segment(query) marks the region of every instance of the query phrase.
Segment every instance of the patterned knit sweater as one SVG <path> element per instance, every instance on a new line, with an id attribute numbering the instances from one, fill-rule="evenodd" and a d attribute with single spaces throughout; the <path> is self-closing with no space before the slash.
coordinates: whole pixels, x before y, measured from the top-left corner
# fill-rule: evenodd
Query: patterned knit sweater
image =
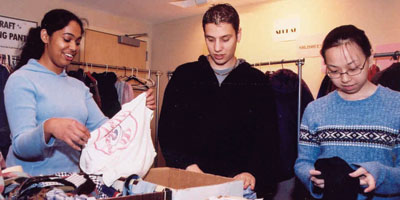
<path id="1" fill-rule="evenodd" d="M 314 164 L 317 159 L 337 156 L 343 159 L 355 169 L 361 166 L 365 168 L 368 172 L 372 174 L 376 182 L 376 190 L 367 194 L 359 194 L 357 199 L 400 199 L 400 136 L 399 132 L 400 128 L 400 93 L 378 85 L 378 87 L 374 94 L 364 100 L 351 101 L 343 100 L 336 91 L 309 104 L 304 113 L 301 125 L 301 129 L 299 139 L 299 154 L 295 166 L 295 173 L 306 186 L 315 198 L 322 198 L 323 194 L 314 192 L 312 183 L 310 180 L 309 170 L 314 169 Z"/>

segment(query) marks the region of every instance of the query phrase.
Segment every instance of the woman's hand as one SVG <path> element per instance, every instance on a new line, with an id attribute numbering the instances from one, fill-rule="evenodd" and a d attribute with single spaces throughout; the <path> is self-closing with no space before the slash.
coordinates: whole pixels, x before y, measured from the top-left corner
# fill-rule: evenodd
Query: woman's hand
<path id="1" fill-rule="evenodd" d="M 44 133 L 46 142 L 48 142 L 52 136 L 65 142 L 74 149 L 80 151 L 82 146 L 86 144 L 90 137 L 90 131 L 83 125 L 77 121 L 73 119 L 63 118 L 49 118 L 44 124 Z"/>
<path id="2" fill-rule="evenodd" d="M 155 110 L 156 106 L 155 101 L 155 97 L 154 90 L 151 88 L 147 90 L 146 93 L 146 105 L 149 109 L 154 110 Z"/>
<path id="3" fill-rule="evenodd" d="M 250 186 L 252 190 L 254 190 L 256 182 L 256 181 L 255 177 L 251 174 L 247 172 L 243 172 L 239 174 L 234 177 L 233 178 L 237 180 L 242 180 L 244 183 L 244 189 L 245 189 Z"/>
<path id="4" fill-rule="evenodd" d="M 358 177 L 359 177 L 360 181 L 360 185 L 365 185 L 369 186 L 363 191 L 366 193 L 370 192 L 376 188 L 376 183 L 375 179 L 365 168 L 361 167 L 355 171 L 349 174 L 350 176 L 355 178 Z"/>
<path id="5" fill-rule="evenodd" d="M 321 173 L 321 172 L 317 170 L 310 170 L 309 173 L 311 176 L 311 178 L 310 178 L 314 185 L 314 186 L 318 187 L 322 189 L 324 188 L 324 179 L 320 179 L 315 177 L 322 174 Z"/>

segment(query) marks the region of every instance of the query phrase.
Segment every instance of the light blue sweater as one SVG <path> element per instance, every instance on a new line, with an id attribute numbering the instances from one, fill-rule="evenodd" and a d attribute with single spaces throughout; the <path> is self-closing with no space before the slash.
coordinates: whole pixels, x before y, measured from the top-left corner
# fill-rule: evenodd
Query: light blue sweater
<path id="1" fill-rule="evenodd" d="M 295 173 L 311 192 L 314 197 L 318 198 L 322 198 L 323 194 L 319 194 L 312 192 L 314 187 L 310 179 L 309 170 L 314 169 L 314 164 L 317 159 L 337 156 L 343 159 L 355 169 L 362 165 L 368 172 L 372 174 L 376 181 L 376 189 L 371 193 L 374 199 L 400 199 L 400 196 L 388 198 L 383 198 L 376 194 L 381 194 L 385 195 L 390 194 L 400 193 L 400 93 L 381 86 L 379 86 L 375 93 L 366 99 L 355 101 L 347 101 L 340 97 L 337 90 L 309 104 L 306 109 L 303 116 L 299 140 L 299 154 L 295 164 Z M 357 199 L 366 199 L 366 196 L 359 194 Z"/>
<path id="2" fill-rule="evenodd" d="M 89 90 L 82 82 L 74 78 L 67 76 L 64 70 L 61 74 L 56 74 L 40 64 L 35 59 L 30 59 L 27 64 L 12 74 L 8 80 L 4 91 L 5 97 L 5 104 L 12 137 L 12 146 L 10 149 L 6 160 L 7 166 L 21 165 L 24 171 L 31 175 L 53 174 L 57 172 L 75 172 L 79 171 L 79 160 L 80 152 L 73 149 L 64 142 L 53 137 L 46 143 L 44 139 L 43 126 L 44 122 L 50 118 L 69 118 L 74 119 L 85 125 L 91 131 L 95 129 L 107 121 L 107 119 L 95 103 Z"/>

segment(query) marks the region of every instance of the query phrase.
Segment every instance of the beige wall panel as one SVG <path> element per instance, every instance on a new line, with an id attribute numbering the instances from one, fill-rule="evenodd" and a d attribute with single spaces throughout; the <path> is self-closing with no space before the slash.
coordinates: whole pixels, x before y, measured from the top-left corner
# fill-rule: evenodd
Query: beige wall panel
<path id="1" fill-rule="evenodd" d="M 125 66 L 127 69 L 126 73 L 122 70 L 109 69 L 109 71 L 112 71 L 118 74 L 118 76 L 128 75 L 132 74 L 136 75 L 136 70 L 131 70 L 134 68 L 145 69 L 146 63 L 146 55 L 147 43 L 142 41 L 140 43 L 140 47 L 135 47 L 122 44 L 118 44 L 118 36 L 116 35 L 101 32 L 92 30 L 86 30 L 85 35 L 84 47 L 84 51 L 81 55 L 81 62 L 86 62 L 90 63 L 103 64 L 115 66 Z M 147 73 L 139 73 L 138 75 L 141 77 L 146 77 Z M 105 71 L 105 69 L 96 68 L 92 71 Z"/>

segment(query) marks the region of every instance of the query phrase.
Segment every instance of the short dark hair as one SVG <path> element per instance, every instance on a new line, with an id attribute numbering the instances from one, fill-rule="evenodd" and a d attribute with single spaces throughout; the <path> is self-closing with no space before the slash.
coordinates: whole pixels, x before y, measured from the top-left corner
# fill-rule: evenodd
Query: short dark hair
<path id="1" fill-rule="evenodd" d="M 353 25 L 345 25 L 334 28 L 332 31 L 331 30 L 325 38 L 321 49 L 320 52 L 325 62 L 326 58 L 325 54 L 327 50 L 327 49 L 341 45 L 343 40 L 349 40 L 355 43 L 360 46 L 363 52 L 366 57 L 370 57 L 371 55 L 371 50 L 372 48 L 370 42 L 365 33 L 363 30 L 359 29 Z"/>
<path id="2" fill-rule="evenodd" d="M 218 5 L 214 5 L 207 10 L 203 17 L 202 23 L 203 29 L 204 32 L 205 30 L 205 25 L 209 23 L 213 23 L 217 25 L 223 22 L 232 24 L 236 34 L 238 33 L 239 29 L 239 22 L 240 24 L 239 16 L 236 10 L 229 4 L 216 4 Z"/>
<path id="3" fill-rule="evenodd" d="M 84 34 L 83 24 L 81 20 L 76 15 L 69 11 L 62 9 L 53 9 L 46 13 L 41 22 L 41 26 L 35 28 L 31 28 L 28 34 L 27 39 L 23 47 L 20 55 L 20 59 L 15 68 L 15 71 L 27 63 L 30 58 L 39 59 L 42 55 L 44 51 L 44 44 L 41 39 L 40 34 L 42 29 L 46 29 L 48 35 L 51 36 L 54 32 L 62 29 L 68 25 L 72 21 L 76 21 L 79 25 L 81 29 L 81 34 Z"/>

